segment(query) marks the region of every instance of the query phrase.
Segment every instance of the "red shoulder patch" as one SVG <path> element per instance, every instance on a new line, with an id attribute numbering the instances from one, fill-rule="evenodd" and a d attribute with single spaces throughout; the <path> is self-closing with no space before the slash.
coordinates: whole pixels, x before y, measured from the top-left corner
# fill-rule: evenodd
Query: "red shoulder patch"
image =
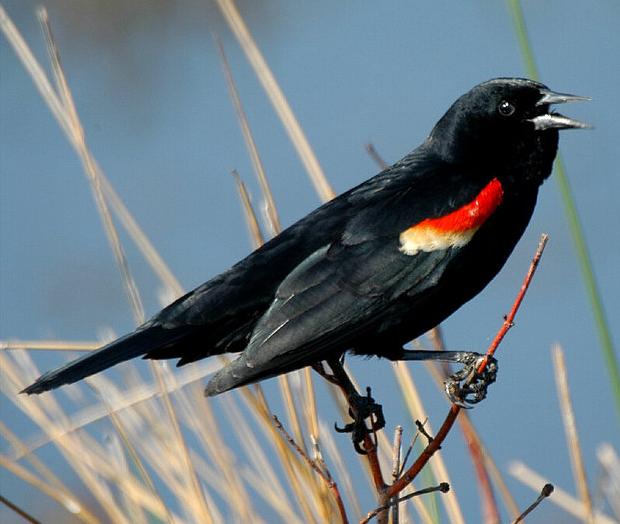
<path id="1" fill-rule="evenodd" d="M 412 256 L 419 251 L 431 251 L 465 245 L 482 224 L 494 213 L 503 200 L 504 192 L 500 181 L 495 177 L 487 184 L 473 200 L 460 208 L 444 216 L 430 219 L 426 219 L 402 232 L 400 236 L 401 251 Z"/>

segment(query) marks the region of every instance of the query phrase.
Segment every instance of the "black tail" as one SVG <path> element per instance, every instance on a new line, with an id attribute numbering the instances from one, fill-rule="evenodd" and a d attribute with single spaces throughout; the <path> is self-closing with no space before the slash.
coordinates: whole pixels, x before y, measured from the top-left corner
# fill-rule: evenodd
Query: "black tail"
<path id="1" fill-rule="evenodd" d="M 142 327 L 131 333 L 120 338 L 100 349 L 75 360 L 55 370 L 50 371 L 42 375 L 31 385 L 24 389 L 21 393 L 32 394 L 39 394 L 66 384 L 70 384 L 108 368 L 118 363 L 143 355 L 153 350 L 173 343 L 179 339 L 179 333 L 172 330 L 166 330 L 157 325 L 148 327 Z"/>

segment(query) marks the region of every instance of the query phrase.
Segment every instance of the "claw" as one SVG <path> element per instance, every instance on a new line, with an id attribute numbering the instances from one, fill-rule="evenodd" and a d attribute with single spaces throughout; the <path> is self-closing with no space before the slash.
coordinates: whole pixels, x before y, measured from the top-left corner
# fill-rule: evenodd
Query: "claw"
<path id="1" fill-rule="evenodd" d="M 336 423 L 335 430 L 340 433 L 351 433 L 351 436 L 355 450 L 360 454 L 368 454 L 361 446 L 369 432 L 381 430 L 385 425 L 385 419 L 382 410 L 382 406 L 376 403 L 372 397 L 370 388 L 367 388 L 367 396 L 353 395 L 349 399 L 350 408 L 349 413 L 354 420 L 340 428 Z M 367 426 L 365 420 L 374 415 L 375 419 L 371 421 L 371 429 Z"/>
<path id="2" fill-rule="evenodd" d="M 338 426 L 338 423 L 334 423 L 334 427 L 336 432 L 341 433 L 350 433 L 354 431 L 356 423 L 352 421 L 352 423 L 347 424 L 341 428 L 341 427 Z"/>
<path id="3" fill-rule="evenodd" d="M 479 403 L 486 397 L 488 386 L 493 383 L 496 379 L 498 367 L 497 361 L 492 357 L 473 353 L 463 361 L 464 367 L 452 375 L 444 382 L 445 391 L 451 402 L 465 409 L 471 409 L 471 405 Z M 479 366 L 486 360 L 487 363 L 482 373 L 478 373 Z"/>

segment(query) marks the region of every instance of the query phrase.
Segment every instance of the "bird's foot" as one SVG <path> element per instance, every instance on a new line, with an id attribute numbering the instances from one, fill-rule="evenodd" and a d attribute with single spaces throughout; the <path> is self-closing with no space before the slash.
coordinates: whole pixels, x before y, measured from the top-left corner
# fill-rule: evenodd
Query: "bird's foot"
<path id="1" fill-rule="evenodd" d="M 382 406 L 375 401 L 371 395 L 371 388 L 367 387 L 367 396 L 362 396 L 356 393 L 349 396 L 348 400 L 349 404 L 349 415 L 355 420 L 341 428 L 335 423 L 336 431 L 342 433 L 351 433 L 353 444 L 356 451 L 361 454 L 367 454 L 368 450 L 363 448 L 362 444 L 370 434 L 382 429 L 385 425 L 385 419 L 383 413 Z M 371 427 L 369 428 L 365 421 L 370 417 Z"/>
<path id="2" fill-rule="evenodd" d="M 451 402 L 463 408 L 469 408 L 473 405 L 483 400 L 486 396 L 488 386 L 493 383 L 496 379 L 498 368 L 497 360 L 491 356 L 471 352 L 467 354 L 461 361 L 464 365 L 462 369 L 454 373 L 444 381 L 444 387 L 447 395 Z M 482 372 L 477 371 L 486 360 L 486 364 Z"/>

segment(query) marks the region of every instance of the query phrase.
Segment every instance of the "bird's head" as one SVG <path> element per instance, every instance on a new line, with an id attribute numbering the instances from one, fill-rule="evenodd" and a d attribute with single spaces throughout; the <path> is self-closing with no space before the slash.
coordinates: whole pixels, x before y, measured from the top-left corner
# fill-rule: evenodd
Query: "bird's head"
<path id="1" fill-rule="evenodd" d="M 551 172 L 551 165 L 557 150 L 558 130 L 589 128 L 586 124 L 552 111 L 551 106 L 555 104 L 585 100 L 590 98 L 553 92 L 543 84 L 528 79 L 512 78 L 498 78 L 479 84 L 457 100 L 435 126 L 429 138 L 429 145 L 445 159 L 456 164 L 479 166 L 490 169 L 502 169 L 523 173 L 523 167 L 527 166 L 528 178 L 541 182 Z"/>

